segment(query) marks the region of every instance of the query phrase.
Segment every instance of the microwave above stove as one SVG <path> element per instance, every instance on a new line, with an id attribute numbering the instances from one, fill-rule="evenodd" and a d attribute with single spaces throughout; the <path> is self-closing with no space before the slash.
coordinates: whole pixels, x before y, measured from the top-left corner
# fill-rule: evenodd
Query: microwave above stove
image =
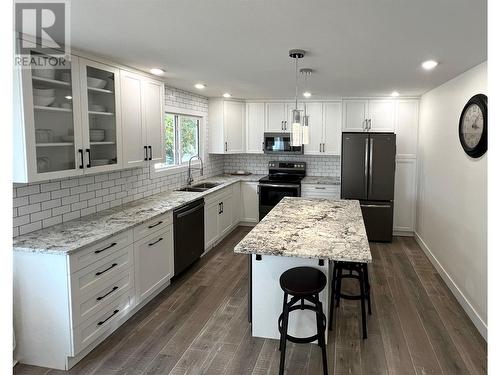
<path id="1" fill-rule="evenodd" d="M 264 132 L 264 153 L 269 154 L 303 154 L 303 146 L 292 146 L 291 137 L 291 133 L 285 132 Z"/>

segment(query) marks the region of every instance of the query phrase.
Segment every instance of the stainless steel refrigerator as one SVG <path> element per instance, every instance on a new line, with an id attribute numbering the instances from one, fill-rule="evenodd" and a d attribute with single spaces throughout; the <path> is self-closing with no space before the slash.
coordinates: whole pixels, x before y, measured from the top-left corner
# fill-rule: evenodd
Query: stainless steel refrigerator
<path id="1" fill-rule="evenodd" d="M 395 133 L 359 133 L 343 132 L 342 140 L 341 199 L 356 199 L 360 201 L 367 234 L 369 241 L 392 242 L 393 218 L 394 181 L 395 173 L 396 137 Z"/>

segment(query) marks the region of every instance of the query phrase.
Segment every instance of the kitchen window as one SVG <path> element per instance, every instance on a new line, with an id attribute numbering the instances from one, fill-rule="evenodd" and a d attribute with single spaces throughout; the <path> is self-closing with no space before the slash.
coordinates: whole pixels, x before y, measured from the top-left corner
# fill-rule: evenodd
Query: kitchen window
<path id="1" fill-rule="evenodd" d="M 200 137 L 200 118 L 192 116 L 180 115 L 170 113 L 166 113 L 164 127 L 165 125 L 165 142 L 166 158 L 164 167 L 171 167 L 186 164 L 192 156 L 199 155 L 200 151 L 200 145 L 199 141 Z"/>

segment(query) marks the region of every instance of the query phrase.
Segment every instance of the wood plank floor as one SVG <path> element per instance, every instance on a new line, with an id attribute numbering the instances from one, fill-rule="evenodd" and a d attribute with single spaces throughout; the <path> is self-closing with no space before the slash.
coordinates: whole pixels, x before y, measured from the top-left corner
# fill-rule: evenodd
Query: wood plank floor
<path id="1" fill-rule="evenodd" d="M 16 375 L 65 374 L 217 374 L 237 375 L 244 374 L 277 374 L 279 365 L 278 341 L 251 337 L 250 327 L 247 321 L 247 257 L 233 253 L 232 249 L 250 229 L 238 226 L 227 238 L 139 312 L 68 372 L 18 364 L 14 369 Z M 394 375 L 419 374 L 486 374 L 486 344 L 421 250 L 412 238 L 396 237 L 392 244 L 371 244 L 374 261 L 369 268 L 372 287 L 372 301 L 373 313 L 368 319 L 368 340 L 361 340 L 359 302 L 342 300 L 336 312 L 334 330 L 329 333 L 328 357 L 330 374 L 389 374 Z M 291 344 L 287 345 L 287 374 L 321 374 L 321 352 L 316 345 Z M 355 287 L 345 282 L 342 287 L 348 289 Z"/>

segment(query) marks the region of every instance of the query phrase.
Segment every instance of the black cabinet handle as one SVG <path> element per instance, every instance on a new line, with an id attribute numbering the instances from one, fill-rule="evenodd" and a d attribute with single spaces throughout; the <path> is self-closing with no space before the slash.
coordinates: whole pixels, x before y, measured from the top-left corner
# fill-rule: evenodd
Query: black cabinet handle
<path id="1" fill-rule="evenodd" d="M 109 317 L 104 320 L 97 323 L 98 326 L 100 326 L 110 319 L 119 312 L 119 309 L 115 309 L 117 310 L 114 310 L 113 314 L 109 316 Z"/>
<path id="2" fill-rule="evenodd" d="M 224 211 L 223 202 L 221 202 L 221 213 L 225 212 Z"/>
<path id="3" fill-rule="evenodd" d="M 88 155 L 88 161 L 87 168 L 90 168 L 91 166 L 91 152 L 90 148 L 87 148 L 86 151 Z"/>
<path id="4" fill-rule="evenodd" d="M 144 146 L 144 150 L 145 154 L 144 160 L 147 161 L 148 159 L 148 153 L 147 146 Z"/>
<path id="5" fill-rule="evenodd" d="M 106 247 L 102 249 L 94 251 L 95 254 L 98 254 L 110 248 L 111 248 L 118 244 L 115 242 L 112 243 Z"/>
<path id="6" fill-rule="evenodd" d="M 222 204 L 220 201 L 219 206 L 219 210 L 218 214 L 221 214 L 222 212 Z"/>
<path id="7" fill-rule="evenodd" d="M 160 238 L 152 243 L 148 244 L 148 246 L 152 246 L 159 242 L 163 240 L 162 236 L 161 238 Z"/>
<path id="8" fill-rule="evenodd" d="M 83 149 L 79 149 L 78 152 L 80 154 L 80 158 L 81 162 L 79 168 L 79 169 L 83 169 L 84 167 L 84 160 Z"/>
<path id="9" fill-rule="evenodd" d="M 113 263 L 111 266 L 106 269 L 102 271 L 97 272 L 95 275 L 97 276 L 101 275 L 110 270 L 118 265 L 117 263 Z"/>
<path id="10" fill-rule="evenodd" d="M 225 151 L 226 153 L 228 149 L 227 145 L 227 142 L 225 142 Z"/>
<path id="11" fill-rule="evenodd" d="M 152 146 L 148 146 L 149 150 L 149 160 L 152 160 Z"/>
<path id="12" fill-rule="evenodd" d="M 159 221 L 158 223 L 148 226 L 148 230 L 149 229 L 153 228 L 163 223 L 163 221 Z"/>
<path id="13" fill-rule="evenodd" d="M 107 296 L 114 292 L 118 289 L 120 288 L 118 286 L 114 286 L 111 291 L 110 291 L 102 296 L 96 298 L 97 301 L 99 301 L 106 297 Z"/>

